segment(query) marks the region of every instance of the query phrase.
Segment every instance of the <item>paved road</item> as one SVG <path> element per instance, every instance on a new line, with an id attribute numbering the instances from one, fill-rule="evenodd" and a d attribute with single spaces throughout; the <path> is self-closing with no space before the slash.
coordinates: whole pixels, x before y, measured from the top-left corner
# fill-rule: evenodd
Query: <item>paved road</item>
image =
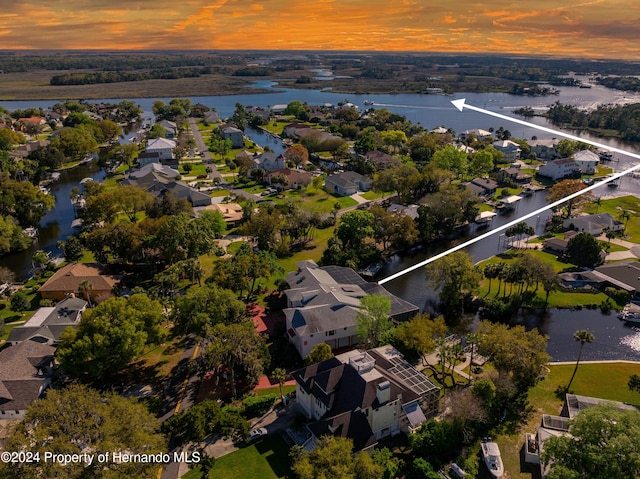
<path id="1" fill-rule="evenodd" d="M 189 118 L 189 122 L 191 131 L 195 142 L 197 147 L 201 154 L 204 162 L 207 166 L 211 167 L 212 171 L 210 174 L 211 178 L 213 179 L 217 177 L 223 179 L 218 171 L 207 146 L 197 125 L 197 119 L 193 118 Z"/>

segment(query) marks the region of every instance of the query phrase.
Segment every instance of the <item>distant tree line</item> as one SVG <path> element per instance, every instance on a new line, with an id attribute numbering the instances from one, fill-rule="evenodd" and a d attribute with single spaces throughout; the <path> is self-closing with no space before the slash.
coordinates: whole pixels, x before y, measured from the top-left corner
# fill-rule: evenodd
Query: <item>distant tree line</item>
<path id="1" fill-rule="evenodd" d="M 640 79 L 636 77 L 623 76 L 619 77 L 598 77 L 596 80 L 597 83 L 606 87 L 619 90 L 636 92 L 640 91 Z"/>
<path id="2" fill-rule="evenodd" d="M 55 86 L 79 85 L 90 84 L 111 83 L 140 81 L 156 79 L 166 79 L 195 78 L 205 74 L 210 74 L 215 72 L 214 67 L 202 67 L 175 68 L 145 71 L 113 71 L 81 73 L 68 73 L 51 77 L 50 81 L 50 85 Z"/>

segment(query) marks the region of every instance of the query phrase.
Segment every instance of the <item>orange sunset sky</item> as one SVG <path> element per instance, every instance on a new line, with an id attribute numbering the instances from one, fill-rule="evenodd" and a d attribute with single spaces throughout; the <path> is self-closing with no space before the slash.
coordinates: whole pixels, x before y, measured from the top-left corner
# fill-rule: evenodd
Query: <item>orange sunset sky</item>
<path id="1" fill-rule="evenodd" d="M 384 50 L 450 52 L 492 52 L 640 60 L 640 0 L 615 0 L 569 1 L 560 6 L 558 0 L 515 1 L 497 0 L 482 2 L 470 0 L 431 1 L 421 0 L 144 0 L 22 0 L 2 2 L 0 13 L 0 49 L 167 49 L 354 50 Z"/>

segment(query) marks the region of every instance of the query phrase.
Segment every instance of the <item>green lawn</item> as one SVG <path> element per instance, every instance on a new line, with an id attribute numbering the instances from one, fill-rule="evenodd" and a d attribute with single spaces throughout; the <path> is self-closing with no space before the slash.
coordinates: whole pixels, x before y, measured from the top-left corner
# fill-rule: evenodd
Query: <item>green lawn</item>
<path id="1" fill-rule="evenodd" d="M 284 193 L 284 198 L 269 197 L 269 199 L 279 204 L 283 204 L 290 201 L 299 206 L 301 210 L 309 212 L 316 212 L 322 214 L 328 214 L 332 212 L 335 203 L 339 203 L 341 209 L 357 205 L 357 201 L 349 197 L 343 197 L 332 195 L 321 189 L 317 189 L 311 187 L 293 190 L 289 190 Z"/>
<path id="2" fill-rule="evenodd" d="M 566 386 L 573 371 L 574 365 L 550 365 L 549 375 L 529 391 L 529 400 L 535 411 L 531 416 L 527 423 L 514 432 L 507 432 L 504 427 L 492 433 L 500 448 L 506 471 L 511 479 L 532 479 L 536 477 L 532 475 L 528 466 L 520 462 L 520 455 L 526 432 L 535 433 L 540 423 L 542 414 L 549 414 L 558 415 L 561 410 L 563 401 L 557 398 L 554 393 L 559 386 Z M 630 376 L 638 373 L 638 364 L 621 363 L 587 364 L 580 365 L 572 385 L 571 390 L 576 394 L 630 403 L 640 406 L 640 394 L 628 390 L 627 383 Z"/>
<path id="3" fill-rule="evenodd" d="M 593 203 L 587 206 L 584 210 L 588 213 L 609 213 L 615 218 L 625 223 L 625 229 L 626 239 L 632 242 L 640 243 L 640 218 L 638 214 L 640 211 L 640 198 L 630 195 L 600 201 L 600 205 Z M 629 213 L 629 217 L 627 220 L 622 216 L 625 211 Z"/>
<path id="4" fill-rule="evenodd" d="M 243 478 L 260 479 L 276 479 L 290 477 L 289 447 L 280 436 L 269 437 L 217 459 L 208 477 L 212 479 L 239 479 Z M 183 479 L 199 479 L 201 476 L 198 467 L 182 476 Z"/>
<path id="5" fill-rule="evenodd" d="M 179 167 L 179 171 L 182 175 L 191 176 L 196 176 L 206 174 L 206 166 L 201 162 L 191 162 L 181 163 Z M 184 165 L 188 163 L 192 167 L 191 171 L 187 172 L 184 168 Z"/>

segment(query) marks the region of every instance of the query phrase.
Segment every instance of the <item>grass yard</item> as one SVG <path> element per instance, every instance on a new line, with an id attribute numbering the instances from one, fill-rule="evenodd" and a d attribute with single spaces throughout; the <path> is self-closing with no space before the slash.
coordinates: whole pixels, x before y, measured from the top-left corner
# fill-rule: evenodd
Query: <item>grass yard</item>
<path id="1" fill-rule="evenodd" d="M 301 210 L 309 212 L 314 212 L 322 214 L 328 214 L 332 212 L 334 204 L 338 203 L 341 209 L 357 205 L 357 201 L 349 197 L 341 197 L 332 195 L 321 189 L 316 189 L 311 187 L 295 190 L 289 190 L 285 192 L 284 198 L 271 198 L 275 203 L 282 204 L 291 201 L 298 205 Z"/>
<path id="2" fill-rule="evenodd" d="M 199 175 L 203 175 L 207 174 L 206 167 L 203 162 L 199 161 L 197 162 L 182 162 L 179 167 L 180 174 L 190 176 L 196 177 Z M 191 171 L 187 172 L 184 167 L 186 163 L 187 164 L 191 165 Z"/>
<path id="3" fill-rule="evenodd" d="M 584 211 L 591 214 L 600 213 L 609 213 L 616 219 L 625 223 L 625 229 L 626 239 L 631 242 L 640 243 L 640 219 L 638 214 L 640 213 L 640 198 L 630 195 L 603 200 L 600 200 L 600 205 L 593 203 L 585 207 Z M 627 220 L 622 216 L 625 211 L 629 213 L 629 217 Z"/>
<path id="4" fill-rule="evenodd" d="M 566 386 L 574 368 L 574 364 L 562 365 L 551 365 L 549 375 L 529 391 L 529 401 L 535 409 L 528 422 L 516 431 L 507 431 L 505 426 L 502 430 L 493 432 L 493 436 L 500 448 L 506 471 L 511 479 L 531 479 L 539 476 L 533 475 L 527 465 L 520 461 L 521 453 L 524 442 L 524 436 L 526 432 L 534 433 L 540 424 L 542 414 L 551 414 L 556 415 L 560 413 L 563 402 L 555 396 L 554 391 L 560 386 Z M 580 365 L 571 389 L 576 394 L 630 403 L 640 406 L 640 394 L 628 390 L 627 383 L 630 376 L 638 373 L 639 364 L 617 363 L 585 363 Z M 479 450 L 479 446 L 471 451 Z"/>
<path id="5" fill-rule="evenodd" d="M 290 477 L 290 471 L 289 448 L 282 438 L 278 436 L 269 437 L 217 459 L 208 476 L 212 479 L 238 479 L 242 478 L 261 479 L 276 479 Z M 182 479 L 199 479 L 201 475 L 198 467 L 184 475 Z"/>
<path id="6" fill-rule="evenodd" d="M 572 291 L 556 290 L 549 295 L 548 307 L 561 307 L 565 308 L 569 307 L 582 306 L 586 304 L 594 304 L 598 305 L 608 298 L 604 293 L 596 292 L 576 292 Z M 555 255 L 538 250 L 511 250 L 480 263 L 482 269 L 487 263 L 511 263 L 515 261 L 526 252 L 540 259 L 546 263 L 550 263 L 556 272 L 568 271 L 575 267 L 573 265 L 559 261 Z M 491 282 L 487 279 L 483 279 L 480 284 L 478 296 L 483 297 L 496 297 L 498 294 L 498 287 L 499 281 L 495 279 Z M 546 295 L 543 287 L 539 285 L 536 293 L 542 303 Z M 502 287 L 504 290 L 504 283 Z"/>

